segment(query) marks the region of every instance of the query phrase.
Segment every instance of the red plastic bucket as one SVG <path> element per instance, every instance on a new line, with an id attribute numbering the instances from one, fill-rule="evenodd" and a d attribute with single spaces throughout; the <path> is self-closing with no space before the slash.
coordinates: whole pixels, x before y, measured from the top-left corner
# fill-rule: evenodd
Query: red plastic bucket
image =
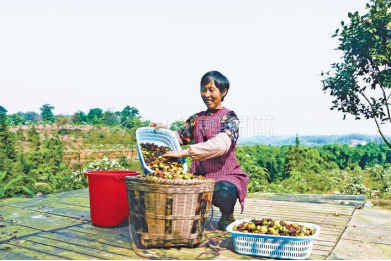
<path id="1" fill-rule="evenodd" d="M 101 171 L 94 171 L 86 172 L 85 174 L 88 178 L 89 187 L 90 203 L 91 221 L 95 226 L 108 227 L 118 226 L 129 214 L 129 207 L 127 197 L 126 186 L 124 181 L 126 176 L 135 176 L 140 173 L 136 171 L 108 170 L 103 170 Z"/>

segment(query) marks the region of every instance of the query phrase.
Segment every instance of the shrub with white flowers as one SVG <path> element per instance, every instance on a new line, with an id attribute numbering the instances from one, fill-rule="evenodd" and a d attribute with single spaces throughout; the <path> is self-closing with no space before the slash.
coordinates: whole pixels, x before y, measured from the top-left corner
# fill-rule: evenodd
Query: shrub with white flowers
<path id="1" fill-rule="evenodd" d="M 355 195 L 365 195 L 368 191 L 364 184 L 364 179 L 362 175 L 361 174 L 355 175 L 353 174 L 349 179 L 347 183 L 343 186 L 342 191 L 344 194 Z"/>
<path id="2" fill-rule="evenodd" d="M 98 170 L 121 170 L 125 169 L 125 167 L 115 160 L 111 160 L 106 157 L 105 157 L 101 160 L 89 163 L 89 164 L 85 169 L 84 167 L 83 172 Z"/>
<path id="3" fill-rule="evenodd" d="M 383 192 L 387 193 L 391 193 L 391 166 L 383 167 L 380 165 L 376 164 L 374 167 L 370 167 L 366 168 L 366 169 L 374 179 L 380 182 L 382 187 L 379 189 Z"/>
<path id="4" fill-rule="evenodd" d="M 115 159 L 111 160 L 106 157 L 105 157 L 101 160 L 97 160 L 93 162 L 90 163 L 83 168 L 79 171 L 70 173 L 70 177 L 72 181 L 77 183 L 78 182 L 85 185 L 87 181 L 85 176 L 84 173 L 89 171 L 106 170 L 122 170 L 126 169 L 126 167 L 121 165 L 121 163 L 116 161 Z"/>

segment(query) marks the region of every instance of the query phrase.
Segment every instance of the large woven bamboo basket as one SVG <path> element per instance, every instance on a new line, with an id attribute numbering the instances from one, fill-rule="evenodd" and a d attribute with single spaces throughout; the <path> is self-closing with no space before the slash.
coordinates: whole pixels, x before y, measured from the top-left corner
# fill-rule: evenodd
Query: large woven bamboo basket
<path id="1" fill-rule="evenodd" d="M 193 247 L 201 242 L 202 236 L 211 204 L 215 181 L 212 179 L 196 180 L 162 179 L 154 179 L 137 176 L 135 177 L 126 177 L 126 182 L 131 219 L 141 244 L 145 247 L 155 247 L 188 246 Z"/>

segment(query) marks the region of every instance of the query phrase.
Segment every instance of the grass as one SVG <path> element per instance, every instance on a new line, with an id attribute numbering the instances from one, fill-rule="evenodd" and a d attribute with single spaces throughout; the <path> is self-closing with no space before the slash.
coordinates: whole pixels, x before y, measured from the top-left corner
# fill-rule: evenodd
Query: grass
<path id="1" fill-rule="evenodd" d="M 369 201 L 372 205 L 373 203 L 374 208 L 387 210 L 391 210 L 391 199 L 385 199 L 380 198 L 376 199 L 370 199 Z"/>

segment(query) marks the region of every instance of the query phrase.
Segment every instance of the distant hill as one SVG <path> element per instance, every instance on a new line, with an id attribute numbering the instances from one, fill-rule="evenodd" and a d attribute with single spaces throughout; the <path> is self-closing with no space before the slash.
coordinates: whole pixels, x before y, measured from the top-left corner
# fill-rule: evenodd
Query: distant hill
<path id="1" fill-rule="evenodd" d="M 380 136 L 381 135 L 348 134 L 350 135 L 323 135 L 303 136 L 299 136 L 300 145 L 305 146 L 319 146 L 329 144 L 347 144 L 351 146 L 355 146 L 359 144 L 364 145 L 370 142 L 378 143 L 379 144 L 384 142 Z M 275 146 L 290 145 L 294 145 L 296 136 L 255 136 L 257 137 L 243 138 L 239 138 L 238 144 L 243 145 L 247 145 L 262 144 Z M 391 140 L 391 136 L 386 136 L 387 140 Z"/>

